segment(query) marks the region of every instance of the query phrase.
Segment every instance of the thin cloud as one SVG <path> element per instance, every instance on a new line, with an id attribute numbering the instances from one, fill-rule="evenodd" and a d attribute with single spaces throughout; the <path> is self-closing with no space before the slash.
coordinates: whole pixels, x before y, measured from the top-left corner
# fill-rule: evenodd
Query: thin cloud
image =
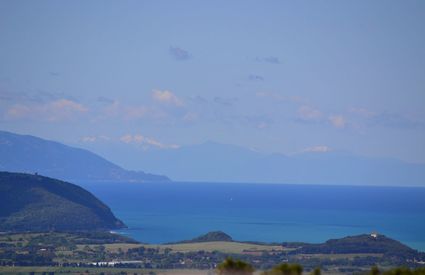
<path id="1" fill-rule="evenodd" d="M 238 100 L 238 98 L 227 98 L 219 97 L 215 97 L 214 99 L 214 103 L 226 106 L 231 106 L 235 104 Z"/>
<path id="2" fill-rule="evenodd" d="M 407 129 L 424 129 L 425 125 L 424 121 L 421 121 L 409 116 L 400 114 L 387 112 L 382 112 L 384 113 L 376 114 L 367 120 L 367 124 L 370 126 L 379 126 L 392 128 Z"/>
<path id="3" fill-rule="evenodd" d="M 149 114 L 149 110 L 147 107 L 143 106 L 128 106 L 123 109 L 123 115 L 125 120 L 134 120 L 144 118 Z"/>
<path id="4" fill-rule="evenodd" d="M 59 77 L 62 75 L 58 72 L 50 71 L 52 72 L 49 72 L 50 75 L 54 77 Z"/>
<path id="5" fill-rule="evenodd" d="M 189 96 L 189 100 L 194 103 L 197 104 L 208 104 L 208 99 L 205 98 L 201 96 L 197 95 L 198 96 L 190 97 Z"/>
<path id="6" fill-rule="evenodd" d="M 264 78 L 262 76 L 254 74 L 250 74 L 248 77 L 248 80 L 253 81 L 264 81 Z"/>
<path id="7" fill-rule="evenodd" d="M 189 60 L 191 57 L 190 53 L 186 50 L 179 47 L 170 47 L 169 50 L 169 52 L 176 60 L 181 61 Z"/>
<path id="8" fill-rule="evenodd" d="M 84 143 L 93 143 L 97 141 L 97 137 L 93 136 L 87 136 L 80 138 L 80 141 Z"/>
<path id="9" fill-rule="evenodd" d="M 337 128 L 344 128 L 346 125 L 346 119 L 341 115 L 332 115 L 328 117 L 329 120 L 332 125 Z"/>
<path id="10" fill-rule="evenodd" d="M 281 62 L 279 58 L 275 56 L 269 56 L 265 57 L 257 57 L 256 60 L 258 62 L 263 62 L 276 65 L 281 64 Z"/>
<path id="11" fill-rule="evenodd" d="M 82 143 L 98 143 L 102 142 L 106 143 L 112 141 L 113 139 L 108 136 L 103 135 L 100 135 L 96 136 L 84 136 L 79 139 L 79 142 Z"/>
<path id="12" fill-rule="evenodd" d="M 79 142 L 84 143 L 118 143 L 132 145 L 146 149 L 152 148 L 165 149 L 177 149 L 181 146 L 174 144 L 169 144 L 163 143 L 154 138 L 145 136 L 140 134 L 127 134 L 122 136 L 113 138 L 105 135 L 84 136 L 79 139 Z"/>
<path id="13" fill-rule="evenodd" d="M 333 150 L 329 147 L 325 145 L 319 145 L 317 146 L 309 147 L 304 149 L 303 152 L 307 152 L 320 153 L 324 153 L 332 151 Z"/>
<path id="14" fill-rule="evenodd" d="M 63 93 L 53 92 L 42 91 L 32 92 L 13 92 L 4 90 L 0 90 L 0 101 L 4 101 L 13 102 L 20 104 L 35 103 L 43 103 L 50 102 L 55 100 L 66 99 L 74 101 L 78 101 L 75 97 L 67 95 Z"/>
<path id="15" fill-rule="evenodd" d="M 365 108 L 361 108 L 353 107 L 348 110 L 349 113 L 357 115 L 363 117 L 368 118 L 372 117 L 376 115 L 376 113 L 369 110 Z"/>
<path id="16" fill-rule="evenodd" d="M 88 112 L 88 108 L 81 104 L 71 100 L 67 99 L 61 99 L 42 104 L 15 104 L 9 107 L 4 115 L 7 120 L 33 120 L 56 121 L 69 120 L 87 112 Z"/>
<path id="17" fill-rule="evenodd" d="M 112 104 L 116 101 L 112 99 L 107 97 L 101 96 L 97 98 L 96 101 L 104 104 Z"/>
<path id="18" fill-rule="evenodd" d="M 162 104 L 171 105 L 178 107 L 184 106 L 183 101 L 170 91 L 166 90 L 160 91 L 162 90 L 154 90 L 152 94 L 152 96 L 153 100 Z"/>
<path id="19" fill-rule="evenodd" d="M 312 121 L 316 122 L 322 119 L 323 115 L 322 112 L 312 107 L 307 105 L 302 105 L 304 106 L 300 106 L 297 112 L 297 116 L 300 120 L 307 121 Z"/>
<path id="20" fill-rule="evenodd" d="M 199 118 L 199 114 L 192 112 L 187 112 L 183 117 L 183 121 L 188 122 L 194 122 L 198 120 Z"/>

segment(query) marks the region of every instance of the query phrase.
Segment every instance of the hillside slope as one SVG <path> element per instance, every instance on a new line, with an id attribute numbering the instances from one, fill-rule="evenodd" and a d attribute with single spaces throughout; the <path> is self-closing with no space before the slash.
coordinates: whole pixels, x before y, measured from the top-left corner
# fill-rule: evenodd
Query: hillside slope
<path id="1" fill-rule="evenodd" d="M 89 151 L 64 145 L 60 143 L 46 140 L 32 136 L 15 134 L 3 131 L 0 131 L 0 171 L 35 173 L 64 180 L 75 181 L 134 181 L 138 182 L 157 181 L 169 181 L 168 177 L 126 170 Z"/>
<path id="2" fill-rule="evenodd" d="M 112 229 L 126 227 L 123 223 L 114 216 L 110 209 L 93 195 L 79 186 L 69 183 L 54 179 L 36 175 L 4 172 L 0 172 L 0 231 L 39 231 L 62 230 L 67 231 L 84 230 Z"/>

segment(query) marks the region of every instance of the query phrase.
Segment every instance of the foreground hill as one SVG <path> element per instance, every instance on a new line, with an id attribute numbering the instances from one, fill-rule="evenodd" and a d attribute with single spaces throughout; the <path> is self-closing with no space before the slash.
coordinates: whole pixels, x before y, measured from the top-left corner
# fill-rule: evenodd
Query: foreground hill
<path id="1" fill-rule="evenodd" d="M 108 229 L 121 228 L 125 226 L 121 221 L 116 218 L 108 207 L 89 192 L 78 186 L 73 184 L 54 179 L 36 175 L 4 172 L 0 172 L 0 231 L 46 231 L 55 230 L 64 231 Z"/>
<path id="2" fill-rule="evenodd" d="M 64 145 L 60 143 L 46 140 L 32 136 L 15 134 L 3 131 L 0 131 L 0 171 L 5 171 L 31 173 L 36 173 L 59 179 L 73 181 L 134 181 L 138 182 L 155 181 L 169 181 L 168 177 L 144 173 L 145 172 L 128 171 L 89 151 Z"/>
<path id="3" fill-rule="evenodd" d="M 281 154 L 269 154 L 261 153 L 245 148 L 237 146 L 208 142 L 198 145 L 184 146 L 178 149 L 162 150 L 148 150 L 138 154 L 132 154 L 126 151 L 121 154 L 114 151 L 114 161 L 124 164 L 128 167 L 140 166 L 154 173 L 166 174 L 176 181 L 236 182 L 283 183 L 354 185 L 410 185 L 425 186 L 425 165 L 404 162 L 399 160 L 388 158 L 375 158 L 351 154 L 346 152 L 329 151 L 304 152 L 289 156 Z M 108 149 L 106 144 L 104 148 L 91 148 L 106 154 Z"/>

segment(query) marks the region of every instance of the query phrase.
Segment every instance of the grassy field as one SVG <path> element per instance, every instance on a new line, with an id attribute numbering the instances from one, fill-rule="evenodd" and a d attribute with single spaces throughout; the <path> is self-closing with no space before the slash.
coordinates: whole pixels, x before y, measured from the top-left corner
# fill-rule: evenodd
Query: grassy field
<path id="1" fill-rule="evenodd" d="M 147 247 L 146 245 L 138 244 L 120 243 L 115 243 L 111 244 L 102 244 L 108 252 L 117 252 L 120 250 L 124 252 L 128 251 L 128 249 L 142 247 L 142 246 Z M 81 245 L 77 245 L 77 249 L 79 250 L 83 250 L 86 245 Z M 92 248 L 99 246 L 99 244 L 95 245 L 87 245 L 88 246 Z"/>
<path id="2" fill-rule="evenodd" d="M 121 243 L 107 244 L 103 244 L 106 250 L 110 252 L 117 252 L 119 249 L 125 252 L 129 249 L 138 247 L 153 248 L 163 251 L 168 248 L 168 249 L 172 249 L 172 252 L 194 252 L 203 250 L 208 252 L 217 251 L 227 253 L 241 254 L 247 251 L 253 252 L 270 251 L 282 251 L 285 249 L 281 246 L 271 245 L 264 245 L 244 243 L 234 242 L 220 242 L 210 242 L 190 243 L 178 244 L 158 245 L 136 244 Z M 77 245 L 78 249 L 81 250 L 86 246 L 84 245 Z M 94 248 L 94 247 L 99 245 L 87 245 Z"/>
<path id="3" fill-rule="evenodd" d="M 162 250 L 167 248 L 172 249 L 173 252 L 188 252 L 201 251 L 201 250 L 210 252 L 215 251 L 226 253 L 242 254 L 245 251 L 281 251 L 283 250 L 282 246 L 264 245 L 253 244 L 234 242 L 223 242 L 219 241 L 217 242 L 211 242 L 189 243 L 178 244 L 162 245 L 145 245 L 145 247 L 158 248 Z"/>

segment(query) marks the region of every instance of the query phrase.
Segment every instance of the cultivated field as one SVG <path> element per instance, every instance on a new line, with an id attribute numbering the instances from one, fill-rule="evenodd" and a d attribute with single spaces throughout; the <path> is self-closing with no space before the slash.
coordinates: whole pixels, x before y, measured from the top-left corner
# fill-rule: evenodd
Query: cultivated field
<path id="1" fill-rule="evenodd" d="M 164 245 L 144 245 L 145 247 L 158 248 L 162 250 L 167 248 L 172 249 L 173 252 L 194 252 L 203 250 L 208 252 L 217 251 L 227 253 L 241 254 L 248 251 L 252 252 L 259 251 L 283 251 L 282 246 L 268 245 L 251 244 L 247 243 L 231 242 L 226 242 L 219 241 L 215 242 L 211 242 L 189 243 L 176 244 Z"/>

